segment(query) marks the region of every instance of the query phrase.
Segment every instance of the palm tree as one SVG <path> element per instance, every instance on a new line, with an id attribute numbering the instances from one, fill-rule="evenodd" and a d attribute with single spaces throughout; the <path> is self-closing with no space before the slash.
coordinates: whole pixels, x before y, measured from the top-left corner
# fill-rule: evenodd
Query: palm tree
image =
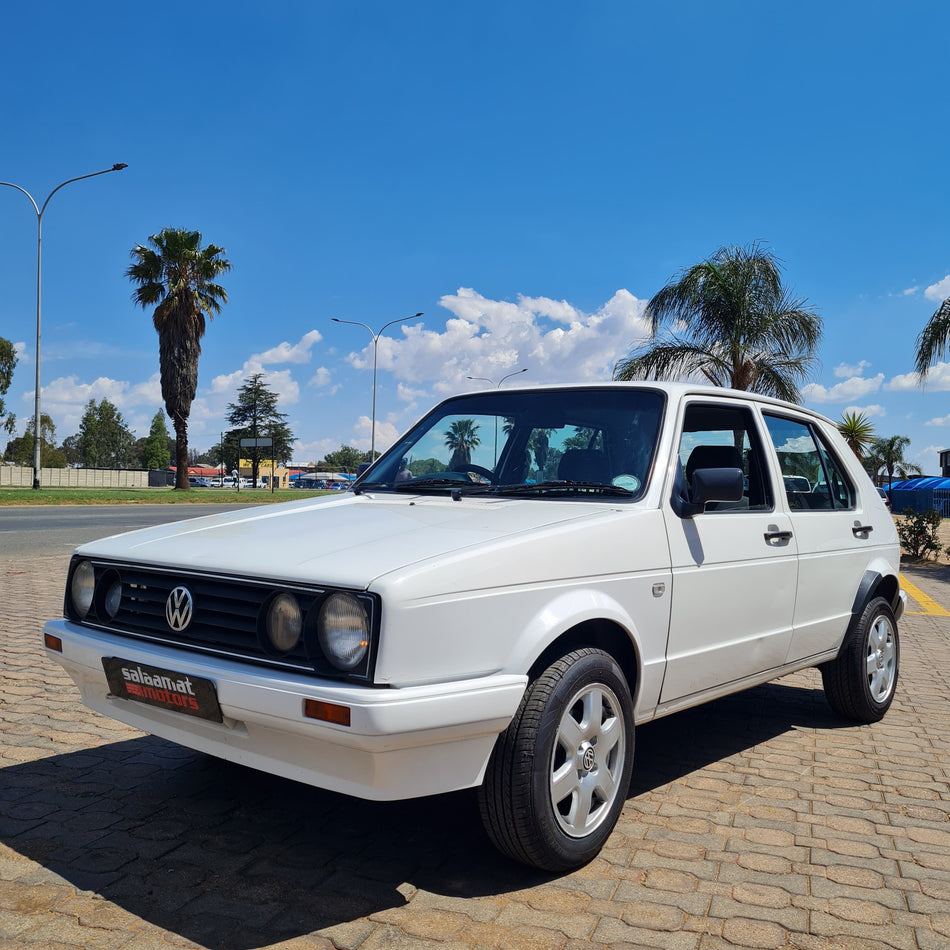
<path id="1" fill-rule="evenodd" d="M 201 232 L 167 228 L 148 238 L 148 247 L 138 244 L 131 251 L 133 262 L 125 273 L 136 286 L 131 298 L 144 309 L 154 305 L 153 322 L 159 338 L 161 388 L 166 410 L 173 422 L 176 438 L 176 489 L 188 489 L 188 460 L 187 421 L 197 388 L 198 361 L 201 350 L 200 341 L 205 332 L 205 316 L 213 318 L 227 301 L 226 290 L 213 281 L 232 266 L 224 256 L 225 250 L 212 244 L 201 248 Z"/>
<path id="2" fill-rule="evenodd" d="M 710 259 L 689 268 L 651 298 L 644 313 L 651 322 L 651 341 L 615 365 L 615 380 L 692 378 L 700 375 L 715 385 L 756 392 L 801 403 L 798 385 L 812 373 L 822 332 L 822 318 L 801 299 L 793 298 L 782 283 L 780 264 L 771 252 L 754 245 L 747 247 L 722 247 Z"/>
<path id="3" fill-rule="evenodd" d="M 452 470 L 461 469 L 471 461 L 471 450 L 480 444 L 480 438 L 477 434 L 479 426 L 471 419 L 462 419 L 451 424 L 449 430 L 445 434 L 445 445 L 453 451 L 448 468 Z"/>
<path id="4" fill-rule="evenodd" d="M 934 313 L 918 337 L 916 343 L 917 348 L 916 369 L 923 382 L 934 362 L 945 355 L 950 339 L 950 298 L 946 298 Z"/>
<path id="5" fill-rule="evenodd" d="M 896 473 L 902 479 L 912 475 L 921 475 L 922 471 L 919 466 L 904 459 L 903 455 L 904 449 L 910 445 L 910 438 L 903 436 L 895 435 L 887 438 L 877 438 L 872 441 L 868 452 L 870 464 L 873 468 L 874 474 L 878 475 L 883 469 L 887 474 L 889 488 Z"/>
<path id="6" fill-rule="evenodd" d="M 864 413 L 848 412 L 843 414 L 842 419 L 837 425 L 838 430 L 857 457 L 863 460 L 865 448 L 874 442 L 874 428 Z"/>

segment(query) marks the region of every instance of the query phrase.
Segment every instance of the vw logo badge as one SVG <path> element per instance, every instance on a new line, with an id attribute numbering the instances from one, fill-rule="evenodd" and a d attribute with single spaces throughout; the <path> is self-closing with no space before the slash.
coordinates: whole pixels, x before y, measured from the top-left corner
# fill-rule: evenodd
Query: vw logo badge
<path id="1" fill-rule="evenodd" d="M 189 626 L 193 615 L 193 601 L 191 593 L 184 587 L 177 587 L 171 591 L 166 601 L 165 610 L 166 621 L 173 631 L 182 632 Z"/>

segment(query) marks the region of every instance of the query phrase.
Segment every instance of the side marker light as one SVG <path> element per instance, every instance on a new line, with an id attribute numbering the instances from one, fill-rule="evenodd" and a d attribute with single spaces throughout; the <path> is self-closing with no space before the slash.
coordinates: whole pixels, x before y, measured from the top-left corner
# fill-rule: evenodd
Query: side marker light
<path id="1" fill-rule="evenodd" d="M 349 727 L 351 723 L 351 711 L 349 707 L 311 699 L 305 699 L 304 704 L 304 713 L 306 717 L 339 725 Z"/>

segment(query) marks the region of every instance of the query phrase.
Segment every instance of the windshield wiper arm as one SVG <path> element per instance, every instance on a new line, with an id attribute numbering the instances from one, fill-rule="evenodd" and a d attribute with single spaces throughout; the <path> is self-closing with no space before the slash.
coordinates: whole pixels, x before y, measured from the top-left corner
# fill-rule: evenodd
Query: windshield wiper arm
<path id="1" fill-rule="evenodd" d="M 628 497 L 634 494 L 630 490 L 617 486 L 594 482 L 559 480 L 555 481 L 546 481 L 534 484 L 522 484 L 497 486 L 492 490 L 497 494 L 503 495 L 532 494 L 544 494 L 591 493 Z"/>
<path id="2" fill-rule="evenodd" d="M 477 483 L 456 479 L 433 477 L 429 478 L 423 477 L 404 482 L 393 484 L 393 490 L 401 492 L 409 492 L 433 490 L 443 490 L 448 489 L 468 494 L 486 492 L 493 490 L 489 483 Z"/>

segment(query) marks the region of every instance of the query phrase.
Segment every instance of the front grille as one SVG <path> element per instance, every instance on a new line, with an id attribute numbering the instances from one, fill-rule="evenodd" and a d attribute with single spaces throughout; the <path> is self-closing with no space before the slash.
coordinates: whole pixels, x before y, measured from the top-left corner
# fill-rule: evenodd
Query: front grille
<path id="1" fill-rule="evenodd" d="M 331 665 L 320 649 L 316 634 L 317 615 L 324 599 L 336 591 L 322 587 L 288 584 L 202 573 L 170 571 L 141 566 L 90 559 L 95 572 L 95 593 L 92 605 L 85 618 L 74 617 L 67 595 L 67 616 L 83 624 L 134 638 L 278 668 L 323 676 L 344 676 Z M 265 619 L 271 602 L 278 594 L 290 592 L 297 599 L 303 619 L 303 634 L 295 647 L 287 652 L 278 652 L 266 637 Z M 180 587 L 186 588 L 192 599 L 192 617 L 185 630 L 175 631 L 166 618 L 166 608 L 171 592 Z M 106 609 L 107 595 L 117 582 L 122 585 L 118 608 Z M 374 601 L 367 595 L 362 595 L 374 628 L 377 615 Z M 364 672 L 355 678 L 365 681 L 371 673 L 371 662 Z"/>

